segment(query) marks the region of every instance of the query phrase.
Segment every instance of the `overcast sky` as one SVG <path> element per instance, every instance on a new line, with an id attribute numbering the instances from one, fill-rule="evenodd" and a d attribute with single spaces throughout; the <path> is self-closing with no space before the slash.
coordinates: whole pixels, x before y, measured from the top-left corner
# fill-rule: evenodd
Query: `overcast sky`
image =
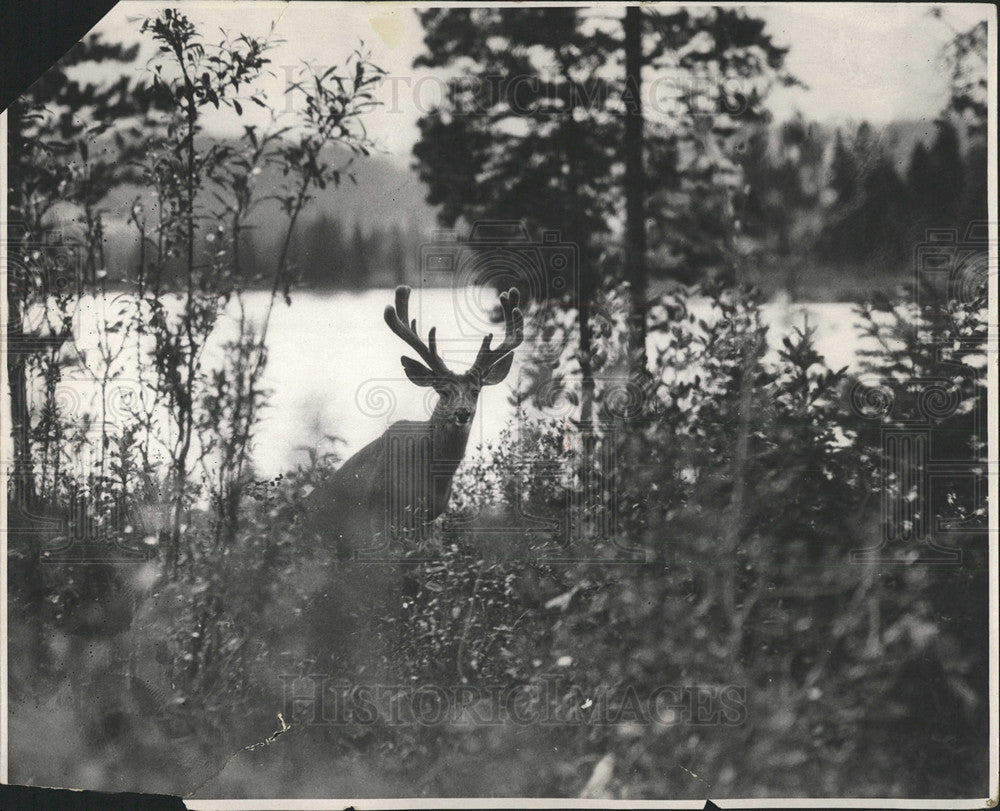
<path id="1" fill-rule="evenodd" d="M 752 5 L 751 12 L 765 18 L 777 44 L 790 47 L 786 65 L 807 87 L 774 90 L 769 106 L 780 120 L 799 110 L 807 117 L 825 122 L 867 120 L 879 124 L 895 119 L 933 118 L 944 106 L 948 81 L 939 61 L 940 49 L 952 35 L 947 24 L 930 16 L 931 4 L 877 3 L 780 3 Z M 185 2 L 177 4 L 207 35 L 221 27 L 231 32 L 264 35 L 275 20 L 275 36 L 284 40 L 271 54 L 278 75 L 266 84 L 267 93 L 279 99 L 285 82 L 283 67 L 298 65 L 304 60 L 324 67 L 339 62 L 363 40 L 374 61 L 394 78 L 383 87 L 384 109 L 369 118 L 369 129 L 387 151 L 407 160 L 416 135 L 415 119 L 436 99 L 441 85 L 431 72 L 413 70 L 413 58 L 422 51 L 422 30 L 413 9 L 394 4 L 230 2 Z M 133 41 L 138 38 L 138 20 L 155 12 L 164 4 L 137 0 L 119 3 L 94 30 L 113 40 Z M 939 4 L 949 24 L 963 30 L 988 15 L 988 4 Z M 239 123 L 221 118 L 206 122 L 207 128 L 217 132 L 240 131 Z M 621 5 L 610 4 L 607 14 L 621 14 Z"/>

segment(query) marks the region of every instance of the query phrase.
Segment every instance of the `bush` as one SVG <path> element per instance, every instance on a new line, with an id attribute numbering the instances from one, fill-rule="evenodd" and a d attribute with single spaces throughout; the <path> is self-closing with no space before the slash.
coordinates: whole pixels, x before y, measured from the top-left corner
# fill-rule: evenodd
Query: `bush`
<path id="1" fill-rule="evenodd" d="M 927 352 L 915 337 L 925 315 L 900 309 L 858 312 L 893 351 L 870 359 L 862 380 L 825 368 L 804 328 L 769 355 L 756 305 L 745 294 L 719 291 L 706 318 L 692 317 L 683 297 L 661 302 L 672 313 L 651 384 L 626 416 L 605 396 L 603 422 L 591 427 L 526 415 L 498 446 L 482 448 L 456 477 L 452 507 L 425 542 L 405 544 L 396 564 L 334 563 L 327 550 L 304 548 L 295 522 L 302 500 L 334 467 L 336 455 L 313 455 L 310 465 L 249 489 L 233 545 L 215 545 L 210 513 L 195 516 L 189 529 L 198 564 L 169 579 L 155 562 L 130 572 L 83 567 L 47 616 L 19 616 L 11 627 L 25 633 L 37 622 L 61 639 L 79 638 L 80 628 L 58 631 L 67 618 L 98 624 L 131 599 L 135 619 L 103 638 L 102 677 L 71 676 L 84 653 L 74 641 L 50 664 L 50 679 L 30 685 L 12 669 L 12 697 L 51 695 L 68 682 L 108 741 L 101 766 L 130 786 L 149 786 L 137 771 L 118 771 L 112 747 L 146 729 L 145 757 L 164 756 L 161 769 L 207 796 L 267 790 L 289 796 L 330 790 L 313 771 L 336 762 L 342 791 L 392 795 L 501 793 L 575 797 L 583 790 L 620 797 L 704 796 L 709 773 L 715 795 L 836 794 L 957 796 L 985 776 L 986 538 L 982 505 L 957 477 L 937 487 L 933 517 L 965 531 L 941 536 L 965 555 L 961 566 L 926 566 L 907 548 L 857 560 L 885 531 L 879 495 L 899 485 L 883 457 L 882 432 L 913 417 L 922 380 L 941 379 L 947 362 L 957 393 L 935 424 L 960 449 L 980 454 L 985 391 L 967 341 L 962 354 Z M 871 420 L 870 374 L 879 369 L 900 410 Z M 340 714 L 327 724 L 316 722 L 316 687 L 324 677 Z M 618 544 L 596 530 L 611 503 L 616 505 Z M 960 329 L 973 342 L 983 333 L 968 306 Z M 267 747 L 253 747 L 287 723 L 292 727 Z M 235 752 L 240 754 L 217 781 L 211 776 Z M 368 636 L 353 639 L 344 628 L 363 628 Z"/>

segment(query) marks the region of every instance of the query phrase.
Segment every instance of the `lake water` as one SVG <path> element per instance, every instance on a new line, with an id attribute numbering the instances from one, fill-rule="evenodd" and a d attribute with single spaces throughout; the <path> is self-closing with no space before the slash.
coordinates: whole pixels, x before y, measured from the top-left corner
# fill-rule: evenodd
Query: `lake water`
<path id="1" fill-rule="evenodd" d="M 389 423 L 402 419 L 426 419 L 436 398 L 431 390 L 418 388 L 404 378 L 399 357 L 412 352 L 385 325 L 381 312 L 393 299 L 392 290 L 371 290 L 359 293 L 295 292 L 292 305 L 276 304 L 269 332 L 269 362 L 263 384 L 273 393 L 257 434 L 253 457 L 261 475 L 275 475 L 305 458 L 303 448 L 316 445 L 323 434 L 333 434 L 345 440 L 340 450 L 348 455 L 382 433 Z M 441 355 L 457 370 L 467 367 L 476 354 L 483 332 L 497 330 L 484 315 L 497 303 L 495 293 L 478 289 L 414 291 L 409 309 L 424 337 L 430 325 L 437 325 Z M 770 328 L 768 338 L 773 351 L 780 345 L 781 339 L 806 323 L 815 328 L 815 345 L 831 367 L 855 366 L 861 342 L 850 303 L 794 304 L 765 304 L 762 316 Z M 469 448 L 495 440 L 514 412 L 508 399 L 520 373 L 517 359 L 507 382 L 483 390 Z M 114 308 L 108 301 L 83 301 L 77 322 L 78 344 L 85 354 L 96 350 L 96 332 L 92 329 L 101 308 Z M 78 371 L 63 386 L 73 390 L 71 401 L 80 409 L 93 404 L 93 383 Z M 260 317 L 266 310 L 268 296 L 264 292 L 246 295 L 248 314 Z M 221 335 L 206 352 L 205 364 L 210 368 L 219 357 Z M 708 313 L 696 304 L 691 308 L 697 316 Z"/>

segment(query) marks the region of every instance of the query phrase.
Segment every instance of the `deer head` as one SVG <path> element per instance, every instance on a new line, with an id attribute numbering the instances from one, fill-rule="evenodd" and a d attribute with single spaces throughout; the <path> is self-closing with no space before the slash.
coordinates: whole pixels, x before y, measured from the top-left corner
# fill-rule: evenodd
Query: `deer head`
<path id="1" fill-rule="evenodd" d="M 394 306 L 387 306 L 384 315 L 387 326 L 415 351 L 423 362 L 404 356 L 400 358 L 407 378 L 417 386 L 433 388 L 441 396 L 430 421 L 437 426 L 454 427 L 467 433 L 476 411 L 478 396 L 483 386 L 499 384 L 507 377 L 513 363 L 513 350 L 523 342 L 523 315 L 519 308 L 520 298 L 516 287 L 499 295 L 505 323 L 505 336 L 500 345 L 492 349 L 493 333 L 485 336 L 472 367 L 460 375 L 447 368 L 437 351 L 435 326 L 430 328 L 426 344 L 418 335 L 416 320 L 410 320 L 408 312 L 409 287 L 401 286 L 396 289 Z"/>

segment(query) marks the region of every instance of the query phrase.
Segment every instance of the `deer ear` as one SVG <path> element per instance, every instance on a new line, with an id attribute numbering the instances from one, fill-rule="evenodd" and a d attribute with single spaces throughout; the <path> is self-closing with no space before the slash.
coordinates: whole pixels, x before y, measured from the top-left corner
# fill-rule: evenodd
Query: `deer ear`
<path id="1" fill-rule="evenodd" d="M 494 385 L 503 381 L 509 373 L 511 368 L 514 356 L 513 350 L 495 363 L 490 368 L 483 377 L 482 382 L 483 385 Z"/>
<path id="2" fill-rule="evenodd" d="M 406 356 L 402 356 L 401 361 L 406 375 L 411 382 L 418 386 L 425 387 L 433 386 L 438 379 L 432 371 L 416 360 Z"/>

